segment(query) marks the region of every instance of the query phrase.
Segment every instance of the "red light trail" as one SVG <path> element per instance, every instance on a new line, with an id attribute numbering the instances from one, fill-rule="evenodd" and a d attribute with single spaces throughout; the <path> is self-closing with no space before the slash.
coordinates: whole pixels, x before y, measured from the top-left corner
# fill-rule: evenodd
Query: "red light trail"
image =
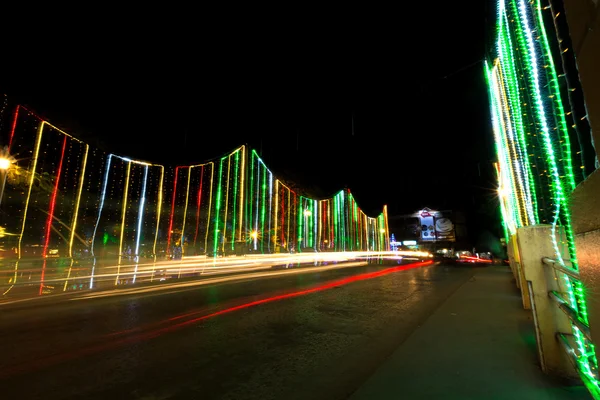
<path id="1" fill-rule="evenodd" d="M 341 279 L 303 290 L 291 292 L 241 304 L 211 313 L 191 318 L 174 324 L 171 322 L 198 315 L 204 311 L 193 312 L 174 317 L 146 326 L 118 332 L 105 336 L 103 342 L 85 347 L 69 353 L 59 353 L 14 365 L 11 367 L 0 370 L 0 378 L 5 378 L 17 374 L 22 373 L 90 355 L 121 346 L 154 338 L 159 336 L 214 317 L 260 305 L 319 292 L 355 282 L 375 278 L 397 272 L 432 265 L 432 260 L 392 267 L 373 272 L 364 273 Z M 114 336 L 131 334 L 121 339 L 113 340 Z M 172 324 L 158 329 L 151 328 L 166 324 Z"/>

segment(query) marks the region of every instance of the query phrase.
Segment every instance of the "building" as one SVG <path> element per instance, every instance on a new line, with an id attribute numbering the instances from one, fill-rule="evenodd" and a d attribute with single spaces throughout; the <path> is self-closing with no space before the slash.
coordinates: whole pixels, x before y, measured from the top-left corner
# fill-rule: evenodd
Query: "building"
<path id="1" fill-rule="evenodd" d="M 450 210 L 433 210 L 425 206 L 424 208 L 409 214 L 389 216 L 390 232 L 393 233 L 398 243 L 402 242 L 406 247 L 415 247 L 436 252 L 443 249 L 452 252 L 457 249 L 471 249 L 472 246 L 469 240 L 465 214 L 463 212 Z"/>

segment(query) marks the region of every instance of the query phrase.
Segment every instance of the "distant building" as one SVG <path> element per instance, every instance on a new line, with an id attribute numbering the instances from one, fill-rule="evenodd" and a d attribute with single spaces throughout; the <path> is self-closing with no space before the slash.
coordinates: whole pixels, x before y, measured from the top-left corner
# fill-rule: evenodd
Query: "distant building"
<path id="1" fill-rule="evenodd" d="M 397 243 L 402 243 L 406 246 L 416 245 L 420 248 L 434 250 L 445 248 L 451 250 L 461 248 L 470 249 L 470 245 L 467 231 L 465 214 L 459 211 L 447 210 L 434 210 L 427 207 L 409 214 L 389 216 L 390 232 L 394 234 Z"/>

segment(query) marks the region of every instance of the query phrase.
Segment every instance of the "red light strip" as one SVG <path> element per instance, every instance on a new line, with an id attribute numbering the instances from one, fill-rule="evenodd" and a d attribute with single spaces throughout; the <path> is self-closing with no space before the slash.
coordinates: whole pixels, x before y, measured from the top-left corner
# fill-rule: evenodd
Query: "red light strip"
<path id="1" fill-rule="evenodd" d="M 56 180 L 54 188 L 51 199 L 47 222 L 46 221 L 45 243 L 43 248 L 42 255 L 44 259 L 43 267 L 41 273 L 39 295 L 41 295 L 43 290 L 44 283 L 47 252 L 49 245 L 53 218 L 60 179 L 64 158 L 67 140 L 67 136 L 64 136 L 62 149 L 61 156 L 59 164 L 56 175 Z"/>
<path id="2" fill-rule="evenodd" d="M 60 179 L 64 158 L 67 140 L 67 136 L 64 136 L 60 160 L 56 175 L 56 179 L 50 203 L 50 206 L 46 226 L 45 242 L 42 253 L 43 257 L 47 257 L 47 250 L 49 246 L 50 234 L 57 196 Z"/>
<path id="3" fill-rule="evenodd" d="M 10 153 L 10 151 L 15 131 L 17 122 L 20 105 L 17 105 L 15 108 L 14 116 L 10 134 L 8 148 Z"/>

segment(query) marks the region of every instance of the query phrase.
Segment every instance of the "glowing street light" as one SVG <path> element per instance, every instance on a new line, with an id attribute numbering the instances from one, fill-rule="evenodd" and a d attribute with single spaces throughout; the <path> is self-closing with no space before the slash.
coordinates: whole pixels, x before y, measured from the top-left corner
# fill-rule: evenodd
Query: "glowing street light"
<path id="1" fill-rule="evenodd" d="M 0 170 L 8 170 L 11 166 L 12 162 L 9 158 L 5 157 L 0 157 Z"/>
<path id="2" fill-rule="evenodd" d="M 257 250 L 257 244 L 258 232 L 255 230 L 253 230 L 250 234 L 250 236 L 253 240 L 253 246 L 254 250 Z"/>
<path id="3" fill-rule="evenodd" d="M 4 145 L 4 147 L 0 152 L 0 205 L 2 200 L 2 199 L 7 177 L 8 171 L 12 166 L 12 165 L 16 160 L 9 153 L 8 147 Z"/>

